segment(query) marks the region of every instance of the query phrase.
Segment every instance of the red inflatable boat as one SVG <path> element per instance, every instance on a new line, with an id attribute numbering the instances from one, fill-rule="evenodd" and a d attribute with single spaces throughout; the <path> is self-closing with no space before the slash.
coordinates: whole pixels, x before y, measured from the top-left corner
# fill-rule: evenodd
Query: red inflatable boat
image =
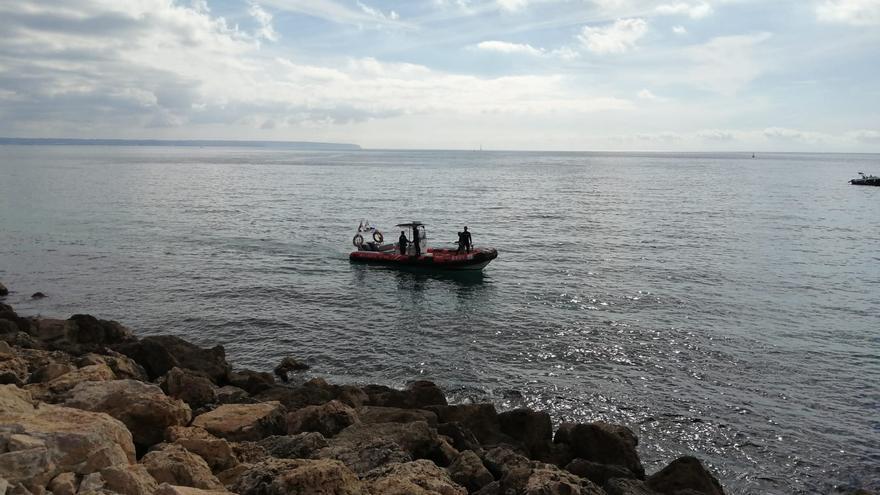
<path id="1" fill-rule="evenodd" d="M 350 253 L 350 260 L 356 262 L 435 270 L 481 270 L 498 256 L 496 248 L 472 248 L 469 252 L 465 250 L 436 248 L 427 247 L 427 237 L 422 223 L 414 222 L 396 225 L 403 231 L 409 233 L 405 250 L 405 254 L 401 254 L 399 243 L 383 244 L 384 236 L 377 230 L 363 221 L 352 242 L 358 249 Z M 372 234 L 373 242 L 364 242 L 364 234 Z M 417 235 L 420 247 L 418 254 L 413 246 Z"/>

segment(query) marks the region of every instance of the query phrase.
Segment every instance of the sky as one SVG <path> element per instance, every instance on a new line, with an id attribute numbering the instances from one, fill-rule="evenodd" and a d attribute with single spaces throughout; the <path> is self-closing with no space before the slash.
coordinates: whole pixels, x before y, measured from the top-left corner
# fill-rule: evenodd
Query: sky
<path id="1" fill-rule="evenodd" d="M 802 151 L 880 152 L 880 0 L 406 0 L 0 0 L 0 136 L 157 139 L 224 139 L 346 142 L 373 148 L 553 150 Z"/>

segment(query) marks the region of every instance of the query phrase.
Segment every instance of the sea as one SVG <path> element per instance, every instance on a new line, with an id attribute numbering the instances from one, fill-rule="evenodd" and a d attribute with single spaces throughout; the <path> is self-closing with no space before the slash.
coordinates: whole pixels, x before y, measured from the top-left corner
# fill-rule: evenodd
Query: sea
<path id="1" fill-rule="evenodd" d="M 697 455 L 732 494 L 830 493 L 850 487 L 880 490 L 880 188 L 848 185 L 858 171 L 880 173 L 880 155 L 752 153 L 569 153 L 477 151 L 311 151 L 222 147 L 0 145 L 0 279 L 12 292 L 5 300 L 21 314 L 63 318 L 79 312 L 120 321 L 139 335 L 174 334 L 204 346 L 222 344 L 235 367 L 270 371 L 285 355 L 309 362 L 309 374 L 340 383 L 377 383 L 400 387 L 418 378 L 436 381 L 454 402 L 491 401 L 501 410 L 524 406 L 549 411 L 554 421 L 606 421 L 628 425 L 639 436 L 639 452 L 649 474 L 682 455 Z M 399 235 L 396 223 L 424 221 L 430 247 L 449 246 L 467 225 L 476 245 L 496 247 L 500 256 L 481 273 L 468 275 L 417 273 L 349 263 L 352 239 L 361 220 L 368 220 L 392 240 Z"/>

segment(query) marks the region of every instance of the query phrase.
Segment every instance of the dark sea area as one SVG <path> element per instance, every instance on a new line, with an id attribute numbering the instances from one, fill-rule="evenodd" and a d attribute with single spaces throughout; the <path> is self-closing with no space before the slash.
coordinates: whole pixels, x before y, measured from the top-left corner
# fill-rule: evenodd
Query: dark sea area
<path id="1" fill-rule="evenodd" d="M 225 345 L 230 363 L 267 371 L 287 354 L 309 362 L 312 374 L 336 382 L 381 383 L 398 387 L 417 378 L 437 381 L 454 401 L 491 400 L 501 409 L 525 406 L 549 411 L 555 421 L 607 421 L 629 425 L 640 438 L 639 452 L 649 474 L 685 453 L 703 458 L 732 494 L 832 493 L 839 486 L 880 490 L 880 188 L 847 185 L 857 172 L 880 173 L 880 155 L 800 154 L 561 153 L 464 151 L 310 151 L 242 148 L 0 145 L 0 279 L 12 292 L 6 299 L 20 314 L 65 317 L 81 312 L 122 322 L 140 335 L 176 334 L 204 346 Z M 360 219 L 368 219 L 394 240 L 396 222 L 425 221 L 430 246 L 450 245 L 465 224 L 477 245 L 497 247 L 500 256 L 477 276 L 439 276 L 350 264 L 351 241 Z M 37 290 L 49 297 L 31 300 Z"/>

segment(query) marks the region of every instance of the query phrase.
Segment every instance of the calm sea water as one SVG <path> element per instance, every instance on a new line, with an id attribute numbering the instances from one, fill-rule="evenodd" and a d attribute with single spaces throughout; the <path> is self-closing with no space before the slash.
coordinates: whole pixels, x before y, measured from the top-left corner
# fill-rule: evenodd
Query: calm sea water
<path id="1" fill-rule="evenodd" d="M 502 409 L 521 405 L 550 410 L 555 420 L 605 420 L 628 424 L 639 434 L 641 455 L 650 473 L 682 454 L 697 454 L 714 468 L 730 493 L 826 493 L 843 484 L 880 489 L 880 188 L 848 186 L 857 171 L 880 172 L 880 155 L 637 154 L 365 151 L 344 153 L 238 149 L 0 146 L 0 279 L 14 292 L 7 299 L 21 313 L 64 317 L 81 311 L 123 322 L 142 335 L 173 333 L 204 345 L 225 344 L 230 360 L 238 366 L 269 370 L 284 354 L 310 361 L 313 374 L 341 382 L 402 384 L 417 377 L 436 380 L 457 400 L 494 400 Z M 368 218 L 394 239 L 394 223 L 416 219 L 427 223 L 430 244 L 452 242 L 463 225 L 469 225 L 476 244 L 495 246 L 501 255 L 479 277 L 450 278 L 353 265 L 346 258 L 358 220 Z M 35 290 L 49 294 L 47 300 L 29 300 Z"/>

